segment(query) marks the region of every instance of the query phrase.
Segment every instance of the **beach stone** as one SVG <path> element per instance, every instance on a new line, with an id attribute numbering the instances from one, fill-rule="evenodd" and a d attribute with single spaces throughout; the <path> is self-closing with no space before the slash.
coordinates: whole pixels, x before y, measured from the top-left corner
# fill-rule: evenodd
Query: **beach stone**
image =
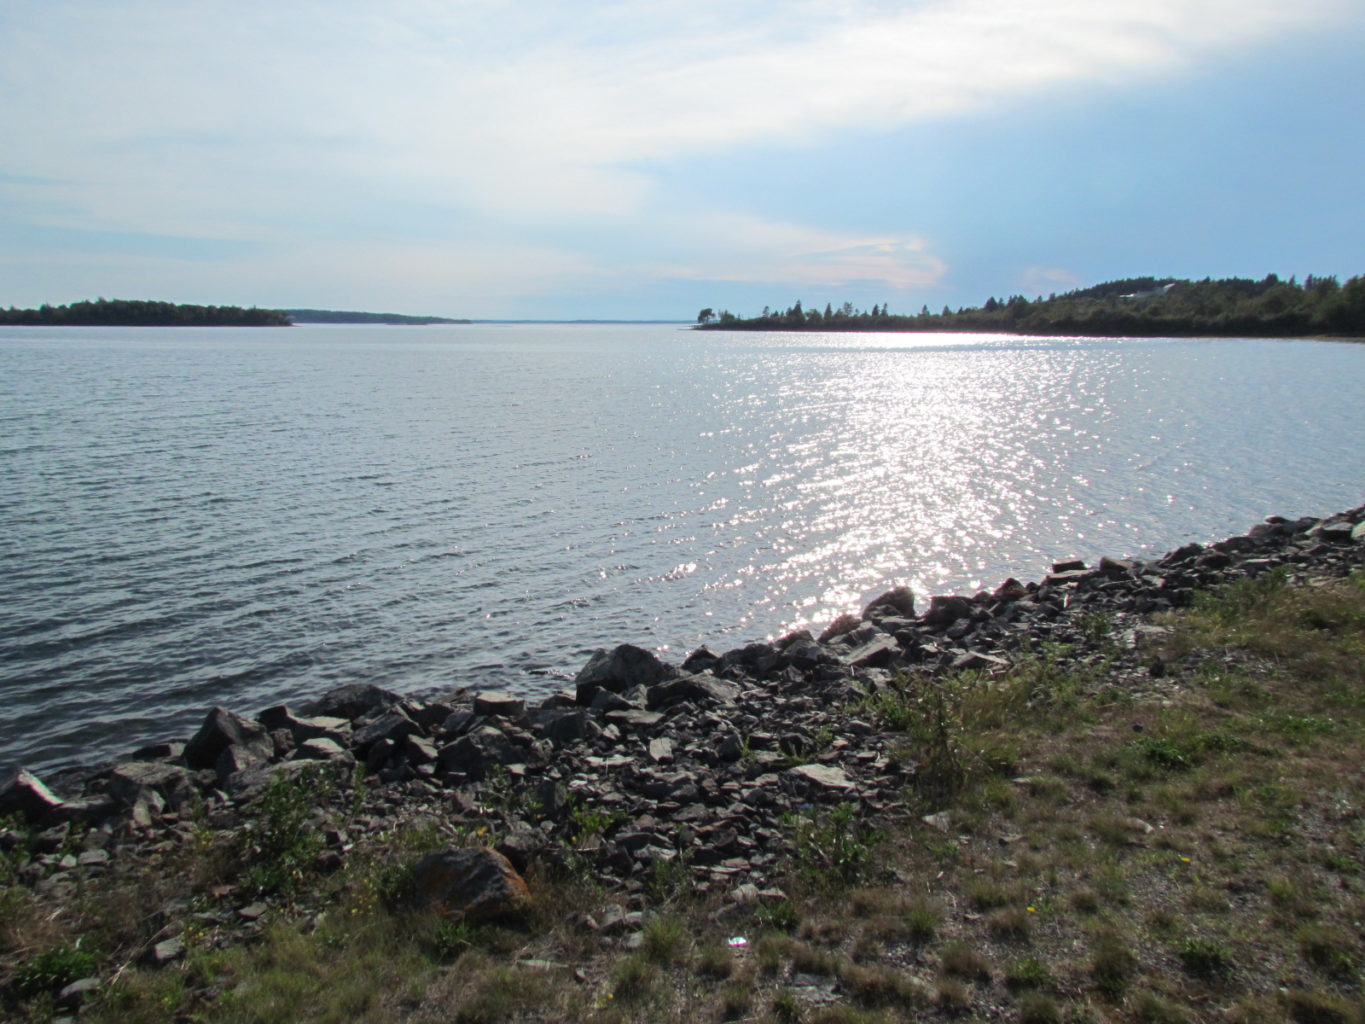
<path id="1" fill-rule="evenodd" d="M 854 790 L 854 785 L 841 768 L 832 765 L 814 764 L 794 766 L 786 772 L 789 777 L 804 783 L 810 783 L 822 789 L 843 792 Z"/>
<path id="2" fill-rule="evenodd" d="M 300 744 L 293 753 L 292 757 L 296 760 L 330 760 L 350 758 L 350 752 L 333 740 L 325 737 L 316 737 L 307 740 Z"/>
<path id="3" fill-rule="evenodd" d="M 842 636 L 858 628 L 862 623 L 861 617 L 847 613 L 837 617 L 817 638 L 818 644 L 826 644 L 832 641 L 837 637 Z"/>
<path id="4" fill-rule="evenodd" d="M 363 753 L 373 744 L 381 740 L 386 740 L 399 745 L 407 736 L 421 732 L 420 727 L 403 711 L 395 708 L 382 714 L 373 721 L 356 729 L 351 740 L 351 745 L 358 751 Z"/>
<path id="5" fill-rule="evenodd" d="M 970 599 L 953 595 L 937 595 L 930 598 L 930 605 L 923 617 L 924 623 L 929 626 L 947 626 L 962 618 L 971 616 L 974 607 Z"/>
<path id="6" fill-rule="evenodd" d="M 650 687 L 647 693 L 647 705 L 650 710 L 681 701 L 713 700 L 722 703 L 732 702 L 740 692 L 738 686 L 706 675 L 686 675 Z"/>
<path id="7" fill-rule="evenodd" d="M 401 696 L 373 685 L 356 683 L 332 689 L 317 700 L 303 705 L 301 709 L 302 714 L 312 717 L 320 716 L 341 718 L 350 721 L 384 711 L 401 703 Z"/>
<path id="8" fill-rule="evenodd" d="M 525 700 L 514 696 L 504 691 L 483 691 L 474 697 L 473 708 L 475 715 L 499 717 L 513 719 L 519 718 L 525 713 Z"/>
<path id="9" fill-rule="evenodd" d="M 845 663 L 853 667 L 884 667 L 890 664 L 894 657 L 901 652 L 900 644 L 893 636 L 882 634 L 848 653 L 843 659 Z"/>
<path id="10" fill-rule="evenodd" d="M 898 586 L 875 598 L 864 609 L 862 615 L 863 620 L 882 617 L 873 613 L 880 609 L 890 609 L 891 614 L 906 618 L 914 618 L 916 614 L 913 590 L 907 586 Z"/>
<path id="11" fill-rule="evenodd" d="M 597 651 L 575 677 L 576 700 L 580 704 L 589 705 L 598 690 L 604 689 L 619 693 L 635 686 L 650 686 L 677 676 L 677 670 L 658 659 L 653 653 L 633 645 L 623 644 L 609 651 L 602 649 Z"/>
<path id="12" fill-rule="evenodd" d="M 184 753 L 185 762 L 192 769 L 215 768 L 220 754 L 230 746 L 247 747 L 259 752 L 261 757 L 268 758 L 273 752 L 273 745 L 264 727 L 222 707 L 214 707 L 208 713 L 198 732 L 187 743 Z"/>
<path id="13" fill-rule="evenodd" d="M 43 822 L 64 804 L 62 800 L 53 794 L 43 782 L 26 770 L 14 767 L 0 781 L 0 816 L 17 814 L 32 822 Z"/>
<path id="14" fill-rule="evenodd" d="M 460 771 L 480 780 L 491 766 L 498 764 L 507 765 L 520 763 L 526 760 L 527 752 L 502 732 L 490 726 L 486 726 L 469 733 L 438 751 L 438 765 L 442 771 Z"/>
<path id="15" fill-rule="evenodd" d="M 194 795 L 196 791 L 191 775 L 186 769 L 158 762 L 134 762 L 119 764 L 111 771 L 108 782 L 108 792 L 117 802 L 126 807 L 131 807 L 141 802 L 147 802 L 153 793 L 164 799 L 166 804 L 178 808 Z"/>
<path id="16" fill-rule="evenodd" d="M 468 849 L 452 848 L 423 857 L 413 868 L 412 881 L 418 904 L 432 908 L 442 916 L 480 921 L 495 919 L 520 909 L 529 899 L 530 893 L 525 881 L 505 856 L 492 849 Z"/>

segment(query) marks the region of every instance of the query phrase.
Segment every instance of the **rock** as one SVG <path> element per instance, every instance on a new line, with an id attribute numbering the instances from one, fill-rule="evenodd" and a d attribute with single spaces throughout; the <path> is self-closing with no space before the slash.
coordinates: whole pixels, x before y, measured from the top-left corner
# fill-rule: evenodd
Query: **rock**
<path id="1" fill-rule="evenodd" d="M 1010 663 L 1007 659 L 975 651 L 968 651 L 954 658 L 951 664 L 952 671 L 977 670 L 1003 670 L 1008 668 Z"/>
<path id="2" fill-rule="evenodd" d="M 894 637 L 883 634 L 856 648 L 842 658 L 845 663 L 855 668 L 882 667 L 889 665 L 896 656 L 901 653 L 901 646 Z"/>
<path id="3" fill-rule="evenodd" d="M 1336 544 L 1352 543 L 1355 527 L 1350 521 L 1331 521 L 1322 523 L 1311 532 L 1315 534 L 1323 541 Z"/>
<path id="4" fill-rule="evenodd" d="M 389 709 L 401 703 L 403 699 L 398 695 L 369 684 L 351 684 L 327 692 L 322 698 L 303 706 L 303 713 L 309 716 L 322 716 L 342 718 L 351 721 L 364 716 L 369 716 Z"/>
<path id="5" fill-rule="evenodd" d="M 351 758 L 350 752 L 331 739 L 323 737 L 315 737 L 305 741 L 298 746 L 292 756 L 294 760 L 317 760 L 326 761 Z"/>
<path id="6" fill-rule="evenodd" d="M 490 767 L 496 764 L 506 765 L 520 763 L 526 760 L 526 751 L 498 729 L 485 726 L 462 737 L 438 752 L 438 766 L 443 771 L 461 771 L 476 779 L 482 779 Z"/>
<path id="7" fill-rule="evenodd" d="M 1085 562 L 1080 559 L 1073 559 L 1071 560 L 1054 562 L 1052 566 L 1052 574 L 1060 574 L 1085 570 L 1086 566 Z"/>
<path id="8" fill-rule="evenodd" d="M 352 731 L 350 720 L 338 717 L 321 716 L 301 717 L 296 715 L 286 706 L 281 705 L 267 709 L 258 715 L 258 721 L 273 734 L 279 730 L 286 730 L 295 745 L 314 738 L 327 738 L 343 746 L 348 745 Z"/>
<path id="9" fill-rule="evenodd" d="M 146 762 L 155 761 L 175 761 L 182 758 L 185 747 L 185 743 L 181 741 L 168 741 L 150 744 L 137 749 L 131 755 L 130 760 Z"/>
<path id="10" fill-rule="evenodd" d="M 45 784 L 27 770 L 14 768 L 0 782 L 0 817 L 11 814 L 17 814 L 34 823 L 40 823 L 52 817 L 64 802 L 52 793 Z"/>
<path id="11" fill-rule="evenodd" d="M 491 849 L 465 849 L 453 848 L 426 856 L 415 865 L 412 872 L 413 889 L 419 904 L 431 907 L 443 916 L 480 921 L 491 920 L 519 910 L 529 900 L 529 891 L 525 882 L 505 856 Z"/>
<path id="12" fill-rule="evenodd" d="M 186 769 L 162 763 L 133 761 L 118 765 L 111 771 L 108 781 L 108 793 L 119 803 L 125 807 L 131 807 L 138 803 L 148 801 L 152 792 L 156 793 L 167 804 L 177 809 L 197 794 L 190 774 Z"/>
<path id="13" fill-rule="evenodd" d="M 653 761 L 663 764 L 671 764 L 674 759 L 673 742 L 667 738 L 658 738 L 650 741 L 647 750 L 648 757 Z"/>
<path id="14" fill-rule="evenodd" d="M 1356 543 L 1365 543 L 1365 520 L 1354 526 L 1351 532 L 1351 540 Z"/>
<path id="15" fill-rule="evenodd" d="M 359 753 L 365 753 L 372 744 L 381 740 L 387 740 L 398 745 L 409 735 L 421 732 L 420 727 L 405 712 L 396 708 L 385 712 L 371 722 L 356 729 L 351 740 L 352 747 Z"/>
<path id="16" fill-rule="evenodd" d="M 483 691 L 474 697 L 473 708 L 475 715 L 518 719 L 525 713 L 525 700 L 502 691 Z"/>
<path id="17" fill-rule="evenodd" d="M 185 956 L 185 945 L 183 937 L 176 936 L 157 943 L 143 955 L 142 961 L 145 965 L 155 967 L 163 967 Z"/>
<path id="18" fill-rule="evenodd" d="M 899 586 L 870 601 L 861 614 L 862 619 L 866 620 L 885 617 L 874 613 L 880 610 L 889 610 L 889 614 L 913 619 L 916 615 L 913 591 L 907 586 Z"/>
<path id="19" fill-rule="evenodd" d="M 72 982 L 61 989 L 56 996 L 55 1005 L 60 1008 L 67 1009 L 75 1009 L 82 1005 L 86 999 L 98 991 L 102 984 L 101 979 L 94 977 L 86 977 Z"/>
<path id="20" fill-rule="evenodd" d="M 800 782 L 812 784 L 821 789 L 840 792 L 847 792 L 855 789 L 854 785 L 841 768 L 819 764 L 807 764 L 794 767 L 785 772 L 787 776 Z"/>
<path id="21" fill-rule="evenodd" d="M 959 619 L 970 616 L 974 608 L 970 599 L 954 595 L 940 596 L 930 598 L 930 606 L 923 616 L 924 624 L 930 626 L 947 626 Z"/>
<path id="22" fill-rule="evenodd" d="M 712 700 L 721 703 L 731 703 L 740 692 L 737 685 L 705 675 L 685 675 L 650 687 L 647 693 L 647 707 L 652 710 L 682 701 Z"/>
<path id="23" fill-rule="evenodd" d="M 214 768 L 221 753 L 230 746 L 249 748 L 259 753 L 262 758 L 269 758 L 274 750 L 266 728 L 222 707 L 215 707 L 209 711 L 199 730 L 187 743 L 184 753 L 185 762 L 192 769 Z"/>
<path id="24" fill-rule="evenodd" d="M 818 644 L 828 644 L 836 638 L 852 631 L 862 624 L 861 617 L 847 613 L 837 617 L 819 636 L 817 640 Z"/>
<path id="25" fill-rule="evenodd" d="M 597 651 L 575 677 L 576 698 L 579 704 L 590 704 L 595 693 L 602 688 L 618 693 L 636 686 L 650 686 L 675 677 L 677 670 L 661 661 L 652 653 L 633 645 L 623 644 L 610 651 L 603 649 Z"/>

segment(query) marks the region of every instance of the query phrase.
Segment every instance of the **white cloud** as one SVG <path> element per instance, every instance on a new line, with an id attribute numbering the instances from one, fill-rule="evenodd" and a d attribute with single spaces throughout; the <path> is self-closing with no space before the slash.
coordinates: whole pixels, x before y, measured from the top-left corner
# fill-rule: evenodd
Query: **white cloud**
<path id="1" fill-rule="evenodd" d="M 1230 52 L 1355 14 L 1346 0 L 1028 0 L 806 0 L 776 7 L 760 0 L 666 0 L 569 5 L 556 0 L 394 0 L 381 6 L 356 0 L 200 0 L 125 0 L 16 0 L 0 11 L 0 130 L 10 142 L 0 173 L 66 179 L 43 190 L 49 224 L 110 230 L 277 240 L 364 209 L 371 223 L 385 204 L 410 201 L 500 226 L 506 237 L 539 237 L 549 228 L 610 230 L 644 218 L 655 224 L 661 247 L 687 247 L 687 228 L 660 200 L 650 163 L 782 144 L 814 144 L 831 132 L 886 129 L 912 121 L 1025 102 L 1051 91 L 1137 86 Z M 756 260 L 679 261 L 701 277 L 831 283 L 868 277 L 902 288 L 942 274 L 922 240 L 831 235 L 799 226 L 752 223 L 725 236 Z M 561 252 L 563 241 L 532 248 Z"/>

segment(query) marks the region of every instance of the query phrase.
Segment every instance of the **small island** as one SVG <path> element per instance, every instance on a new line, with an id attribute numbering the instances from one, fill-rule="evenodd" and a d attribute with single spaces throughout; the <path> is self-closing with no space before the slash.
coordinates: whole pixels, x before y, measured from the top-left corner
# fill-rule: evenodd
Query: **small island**
<path id="1" fill-rule="evenodd" d="M 100 299 L 56 306 L 45 304 L 36 309 L 17 309 L 13 307 L 0 311 L 0 324 L 32 326 L 141 326 L 145 327 L 224 326 L 291 326 L 291 321 L 286 314 L 278 310 L 229 306 L 209 306 L 180 304 L 151 300 Z"/>
<path id="2" fill-rule="evenodd" d="M 856 310 L 851 303 L 804 310 L 800 301 L 784 311 L 766 307 L 759 316 L 746 318 L 705 307 L 697 316 L 697 329 L 780 331 L 914 332 L 965 332 L 1102 337 L 1304 337 L 1365 337 L 1365 277 L 1352 277 L 1343 284 L 1334 277 L 1309 276 L 1301 283 L 1291 277 L 1287 282 L 1272 274 L 1260 281 L 1238 278 L 1196 281 L 1149 277 L 1123 279 L 1031 301 L 1021 295 L 989 299 L 981 306 L 932 313 L 926 305 L 915 315 L 890 314 L 887 305 L 874 305 L 870 311 Z"/>

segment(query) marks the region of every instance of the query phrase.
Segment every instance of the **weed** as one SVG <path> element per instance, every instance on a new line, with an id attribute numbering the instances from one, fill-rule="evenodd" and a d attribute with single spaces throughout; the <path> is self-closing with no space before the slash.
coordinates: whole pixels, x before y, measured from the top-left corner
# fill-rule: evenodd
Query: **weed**
<path id="1" fill-rule="evenodd" d="M 323 847 L 322 835 L 312 826 L 311 817 L 317 790 L 322 781 L 320 771 L 308 769 L 291 778 L 283 774 L 273 775 L 253 809 L 254 815 L 240 835 L 237 848 L 239 857 L 250 866 L 245 875 L 246 886 L 259 895 L 291 894 L 297 891 Z"/>
<path id="2" fill-rule="evenodd" d="M 1060 1007 L 1052 997 L 1039 992 L 1025 992 L 1018 1000 L 1019 1024 L 1061 1024 L 1062 1016 Z"/>
<path id="3" fill-rule="evenodd" d="M 784 821 L 791 831 L 793 857 L 798 871 L 817 887 L 828 888 L 854 884 L 865 874 L 874 846 L 883 838 L 881 832 L 866 825 L 857 819 L 854 805 L 845 803 L 826 813 L 812 811 L 806 816 L 788 816 Z"/>
<path id="4" fill-rule="evenodd" d="M 1035 957 L 1027 957 L 1009 964 L 1005 970 L 1005 984 L 1012 990 L 1049 989 L 1055 986 L 1056 980 L 1046 964 Z"/>
<path id="5" fill-rule="evenodd" d="M 927 902 L 919 901 L 912 904 L 905 909 L 903 921 L 907 937 L 913 942 L 926 943 L 932 940 L 941 922 L 941 914 L 937 908 Z"/>
<path id="6" fill-rule="evenodd" d="M 1309 925 L 1298 931 L 1297 938 L 1300 952 L 1304 960 L 1316 969 L 1338 980 L 1348 982 L 1354 979 L 1356 971 L 1354 955 L 1357 945 L 1350 934 L 1341 928 L 1321 925 Z"/>
<path id="7" fill-rule="evenodd" d="M 1226 974 L 1232 969 L 1233 963 L 1230 951 L 1222 944 L 1214 940 L 1195 937 L 1191 937 L 1180 942 L 1177 947 L 1177 955 L 1184 969 L 1190 974 L 1201 977 L 1210 978 Z"/>
<path id="8" fill-rule="evenodd" d="M 11 983 L 13 990 L 22 998 L 31 998 L 41 994 L 55 992 L 73 981 L 89 976 L 94 969 L 99 959 L 95 953 L 81 948 L 81 940 L 77 939 L 74 943 L 65 943 L 48 949 L 32 957 L 17 970 Z"/>
<path id="9" fill-rule="evenodd" d="M 787 1022 L 794 1022 L 799 1020 L 801 1016 L 801 1004 L 795 993 L 788 989 L 783 989 L 773 995 L 772 1006 L 772 1012 L 779 1020 Z"/>
<path id="10" fill-rule="evenodd" d="M 731 982 L 723 987 L 721 993 L 721 1007 L 722 1019 L 727 1021 L 739 1019 L 747 1014 L 752 1004 L 753 998 L 752 986 L 744 982 Z"/>
<path id="11" fill-rule="evenodd" d="M 991 935 L 998 940 L 1024 941 L 1030 937 L 1032 924 L 1028 911 L 1021 907 L 1006 907 L 993 912 L 987 920 L 987 927 Z"/>
<path id="12" fill-rule="evenodd" d="M 1106 934 L 1096 939 L 1090 962 L 1090 973 L 1100 991 L 1109 998 L 1116 1000 L 1120 998 L 1136 973 L 1138 964 L 1135 956 L 1118 935 Z"/>
<path id="13" fill-rule="evenodd" d="M 1150 991 L 1144 990 L 1134 994 L 1130 999 L 1128 1005 L 1133 1020 L 1139 1024 L 1188 1024 L 1191 1018 L 1187 1010 Z"/>
<path id="14" fill-rule="evenodd" d="M 618 963 L 612 975 L 612 994 L 615 999 L 625 1003 L 635 1003 L 642 1002 L 654 992 L 659 978 L 658 968 L 642 956 L 635 955 L 626 958 Z"/>
<path id="15" fill-rule="evenodd" d="M 970 990 L 962 981 L 954 977 L 946 977 L 938 980 L 935 986 L 935 1002 L 950 1014 L 959 1014 L 967 1011 L 973 1002 Z"/>
<path id="16" fill-rule="evenodd" d="M 945 976 L 974 980 L 990 980 L 990 964 L 982 954 L 964 942 L 957 941 L 948 945 L 943 951 L 941 961 L 941 971 Z"/>
<path id="17" fill-rule="evenodd" d="M 1343 999 L 1332 994 L 1305 990 L 1292 990 L 1284 994 L 1284 1003 L 1291 1020 L 1298 1024 L 1351 1024 L 1357 1017 L 1355 1009 Z"/>
<path id="18" fill-rule="evenodd" d="M 687 933 L 683 922 L 680 918 L 668 916 L 654 917 L 647 922 L 643 930 L 643 943 L 641 950 L 647 960 L 658 965 L 669 965 L 681 962 L 687 945 Z"/>

